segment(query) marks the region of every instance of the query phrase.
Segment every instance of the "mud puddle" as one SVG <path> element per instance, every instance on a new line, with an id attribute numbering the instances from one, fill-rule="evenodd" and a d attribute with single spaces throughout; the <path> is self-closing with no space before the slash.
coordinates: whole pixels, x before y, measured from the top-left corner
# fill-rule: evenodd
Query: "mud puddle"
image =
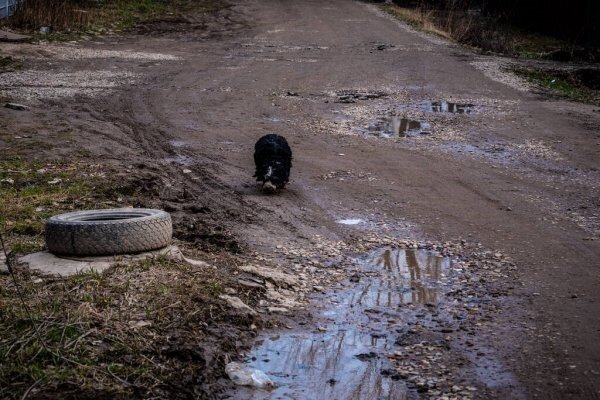
<path id="1" fill-rule="evenodd" d="M 368 126 L 366 130 L 367 134 L 383 137 L 410 137 L 418 135 L 426 135 L 430 134 L 430 125 L 426 122 L 395 116 L 386 117 L 377 121 L 373 124 Z"/>
<path id="2" fill-rule="evenodd" d="M 429 112 L 442 113 L 465 114 L 469 114 L 477 112 L 477 106 L 473 104 L 467 103 L 460 103 L 444 101 L 433 101 L 431 102 L 426 102 L 421 104 L 421 108 L 425 111 Z"/>
<path id="3" fill-rule="evenodd" d="M 494 162 L 502 164 L 511 163 L 514 159 L 514 154 L 508 149 L 505 146 L 499 145 L 480 147 L 470 144 L 464 143 L 451 143 L 447 144 L 443 144 L 438 146 L 439 149 L 449 153 L 453 153 L 458 155 L 463 154 L 467 154 L 478 157 L 488 159 Z"/>
<path id="4" fill-rule="evenodd" d="M 242 387 L 238 387 L 233 397 L 237 399 L 326 399 L 330 400 L 371 399 L 405 399 L 409 397 L 407 386 L 393 371 L 388 355 L 394 351 L 398 337 L 420 318 L 423 309 L 443 301 L 443 288 L 451 271 L 451 260 L 425 250 L 395 249 L 387 247 L 373 252 L 355 261 L 360 268 L 345 284 L 343 288 L 314 301 L 316 322 L 311 329 L 272 333 L 261 336 L 246 361 L 250 366 L 266 372 L 276 384 L 276 388 L 271 391 Z"/>

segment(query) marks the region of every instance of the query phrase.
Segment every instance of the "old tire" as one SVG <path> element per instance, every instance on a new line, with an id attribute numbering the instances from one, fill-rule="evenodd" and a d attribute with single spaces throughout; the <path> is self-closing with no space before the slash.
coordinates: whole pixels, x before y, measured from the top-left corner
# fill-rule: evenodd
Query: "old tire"
<path id="1" fill-rule="evenodd" d="M 53 216 L 46 221 L 45 230 L 46 245 L 50 252 L 59 255 L 94 256 L 136 253 L 158 249 L 166 246 L 170 243 L 172 235 L 172 224 L 170 215 L 164 211 L 151 209 L 142 209 L 123 208 L 117 209 L 95 210 L 75 212 Z"/>

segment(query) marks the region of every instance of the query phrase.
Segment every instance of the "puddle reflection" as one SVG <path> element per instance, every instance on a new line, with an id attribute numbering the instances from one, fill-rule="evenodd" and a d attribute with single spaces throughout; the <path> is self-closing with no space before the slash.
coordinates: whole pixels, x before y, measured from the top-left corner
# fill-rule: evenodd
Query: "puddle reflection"
<path id="1" fill-rule="evenodd" d="M 442 277 L 442 271 L 448 269 L 450 263 L 449 259 L 433 255 L 427 251 L 404 250 L 383 249 L 370 256 L 365 263 L 365 269 L 370 270 L 384 269 L 386 273 L 381 276 L 380 288 L 387 288 L 387 292 L 381 294 L 381 290 L 377 292 L 377 301 L 374 305 L 396 306 L 400 304 L 417 303 L 438 303 L 440 299 L 438 295 L 440 290 L 439 282 Z"/>
<path id="2" fill-rule="evenodd" d="M 434 112 L 450 113 L 461 114 L 469 114 L 475 111 L 475 105 L 467 103 L 459 103 L 443 101 L 435 101 L 431 102 L 423 103 L 422 107 L 425 111 Z"/>
<path id="3" fill-rule="evenodd" d="M 364 266 L 365 275 L 347 289 L 329 295 L 317 304 L 328 304 L 316 318 L 323 321 L 324 331 L 280 332 L 275 336 L 264 336 L 248 357 L 248 364 L 265 372 L 273 379 L 277 386 L 272 392 L 241 387 L 237 388 L 234 399 L 325 399 L 329 400 L 396 399 L 407 399 L 408 393 L 404 383 L 382 375 L 380 371 L 390 367 L 385 355 L 394 350 L 394 331 L 405 326 L 399 305 L 411 303 L 436 303 L 441 300 L 440 281 L 450 266 L 450 260 L 435 255 L 425 250 L 408 250 L 383 248 L 357 260 Z"/>
<path id="4" fill-rule="evenodd" d="M 428 131 L 430 127 L 428 123 L 420 121 L 403 118 L 396 116 L 392 116 L 378 121 L 367 128 L 370 134 L 374 134 L 383 137 L 408 137 L 420 134 L 424 135 L 429 133 Z"/>

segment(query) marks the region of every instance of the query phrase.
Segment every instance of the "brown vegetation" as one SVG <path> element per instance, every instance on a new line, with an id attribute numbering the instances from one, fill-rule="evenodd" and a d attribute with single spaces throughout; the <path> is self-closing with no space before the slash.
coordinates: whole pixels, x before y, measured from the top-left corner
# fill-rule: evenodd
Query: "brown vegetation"
<path id="1" fill-rule="evenodd" d="M 477 2 L 469 0 L 450 0 L 441 2 L 423 1 L 418 3 L 405 1 L 396 1 L 397 5 L 385 5 L 387 11 L 424 30 L 453 39 L 458 42 L 479 48 L 483 51 L 532 58 L 545 58 L 554 59 L 558 55 L 568 61 L 586 61 L 595 62 L 600 60 L 600 53 L 592 47 L 585 47 L 574 39 L 565 39 L 565 35 L 544 33 L 544 30 L 525 27 L 511 23 L 505 12 L 496 9 L 492 10 L 486 2 Z"/>

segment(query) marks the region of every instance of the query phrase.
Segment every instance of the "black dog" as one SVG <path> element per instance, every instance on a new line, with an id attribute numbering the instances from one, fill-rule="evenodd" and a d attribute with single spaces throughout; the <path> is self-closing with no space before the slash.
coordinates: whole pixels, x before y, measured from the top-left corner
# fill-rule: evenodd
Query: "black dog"
<path id="1" fill-rule="evenodd" d="M 285 187 L 289 180 L 290 171 L 292 164 L 292 152 L 286 139 L 282 136 L 275 134 L 269 134 L 260 138 L 255 145 L 255 150 L 254 157 L 256 168 L 255 176 L 258 182 L 263 182 L 263 188 L 265 191 L 272 192 Z"/>

